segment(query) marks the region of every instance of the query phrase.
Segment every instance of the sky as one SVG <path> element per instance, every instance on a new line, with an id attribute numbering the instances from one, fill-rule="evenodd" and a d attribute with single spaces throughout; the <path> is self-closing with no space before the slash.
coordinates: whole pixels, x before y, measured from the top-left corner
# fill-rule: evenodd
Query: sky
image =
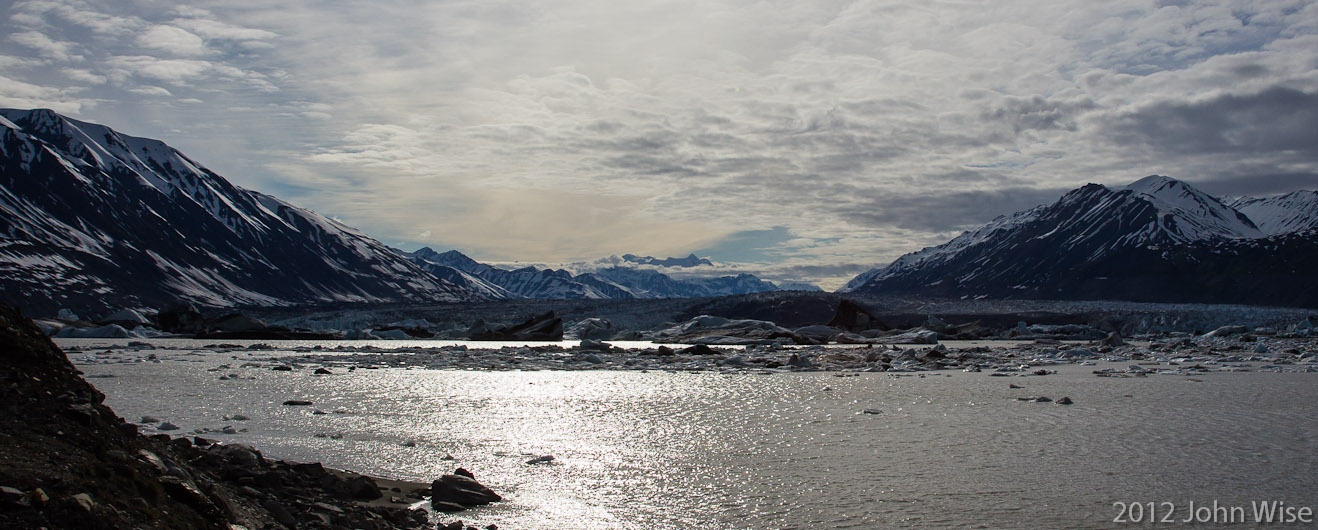
<path id="1" fill-rule="evenodd" d="M 1051 0 L 936 1 L 770 0 L 315 1 L 193 0 L 185 5 L 147 0 L 22 0 L 0 5 L 0 107 L 47 108 L 132 135 L 161 139 L 239 186 L 275 195 L 343 221 L 399 248 L 456 249 L 484 262 L 583 263 L 609 255 L 700 256 L 774 280 L 804 280 L 833 290 L 857 274 L 1011 212 L 1054 201 L 1065 191 L 1092 182 L 1119 187 L 1151 174 L 1169 175 L 1219 195 L 1265 195 L 1318 187 L 1318 3 L 1305 0 L 1215 2 Z"/>

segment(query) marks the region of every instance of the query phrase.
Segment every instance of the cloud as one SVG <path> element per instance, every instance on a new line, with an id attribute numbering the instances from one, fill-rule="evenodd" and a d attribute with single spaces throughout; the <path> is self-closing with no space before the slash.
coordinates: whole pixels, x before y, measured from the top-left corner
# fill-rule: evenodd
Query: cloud
<path id="1" fill-rule="evenodd" d="M 678 256 L 699 248 L 728 253 L 727 263 L 775 274 L 801 274 L 826 284 L 1010 212 L 1053 201 L 1062 191 L 1091 182 L 1122 185 L 1147 174 L 1166 174 L 1232 193 L 1273 193 L 1311 184 L 1317 170 L 1313 87 L 1318 85 L 1318 4 L 1301 0 L 1196 2 L 1011 0 L 967 7 L 954 2 L 838 0 L 772 5 L 750 0 L 597 3 L 567 0 L 534 6 L 503 0 L 461 2 L 280 3 L 200 1 L 161 9 L 127 3 L 112 11 L 78 0 L 14 3 L 4 30 L 30 36 L 0 40 L 0 57 L 33 57 L 1 64 L 25 102 L 88 100 L 81 117 L 164 139 L 241 185 L 278 194 L 403 245 L 425 233 L 486 259 L 578 261 L 625 252 Z M 739 236 L 773 235 L 747 246 Z"/>
<path id="2" fill-rule="evenodd" d="M 35 31 L 26 31 L 9 35 L 11 40 L 36 51 L 44 57 L 63 62 L 74 61 L 81 61 L 83 56 L 75 53 L 78 47 L 77 43 L 53 40 L 45 34 Z"/>
<path id="3" fill-rule="evenodd" d="M 169 25 L 156 25 L 140 35 L 136 39 L 137 45 L 145 48 L 157 50 L 180 56 L 196 56 L 208 54 L 208 50 L 201 37 L 181 28 Z"/>
<path id="4" fill-rule="evenodd" d="M 1111 118 L 1105 126 L 1118 144 L 1147 146 L 1163 152 L 1179 154 L 1194 154 L 1232 152 L 1259 155 L 1299 154 L 1311 162 L 1318 162 L 1318 103 L 1318 94 L 1282 87 L 1273 87 L 1259 93 L 1242 95 L 1228 94 L 1197 102 L 1159 102 Z"/>

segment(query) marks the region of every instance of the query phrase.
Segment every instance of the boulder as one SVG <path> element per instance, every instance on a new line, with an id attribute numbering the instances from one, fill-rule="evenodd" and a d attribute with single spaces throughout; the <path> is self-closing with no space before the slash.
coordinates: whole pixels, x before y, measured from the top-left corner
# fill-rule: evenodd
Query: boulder
<path id="1" fill-rule="evenodd" d="M 379 499 L 383 496 L 376 482 L 370 477 L 358 475 L 347 479 L 344 483 L 344 493 L 352 499 L 371 500 Z"/>
<path id="2" fill-rule="evenodd" d="M 1106 336 L 1100 343 L 1101 346 L 1114 347 L 1124 346 L 1126 344 L 1122 336 L 1119 331 L 1113 331 Z"/>
<path id="3" fill-rule="evenodd" d="M 472 477 L 455 472 L 455 474 L 444 475 L 431 483 L 431 502 L 437 511 L 445 511 L 445 505 L 455 505 L 467 508 L 501 501 L 502 497 L 489 488 L 479 483 Z"/>

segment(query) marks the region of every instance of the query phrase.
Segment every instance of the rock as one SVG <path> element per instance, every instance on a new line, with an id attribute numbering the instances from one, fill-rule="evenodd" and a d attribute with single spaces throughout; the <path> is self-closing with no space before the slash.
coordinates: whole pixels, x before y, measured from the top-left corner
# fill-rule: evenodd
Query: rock
<path id="1" fill-rule="evenodd" d="M 303 400 L 286 400 L 282 405 L 289 406 L 309 406 L 313 404 L 311 401 Z"/>
<path id="2" fill-rule="evenodd" d="M 80 320 L 79 316 L 71 310 L 67 308 L 61 308 L 57 313 L 57 317 L 58 319 L 72 322 Z"/>
<path id="3" fill-rule="evenodd" d="M 383 495 L 375 481 L 369 477 L 365 476 L 355 476 L 348 479 L 344 482 L 344 491 L 350 498 L 365 500 L 373 500 L 381 498 Z"/>
<path id="4" fill-rule="evenodd" d="M 525 462 L 526 464 L 530 465 L 546 463 L 549 463 L 555 460 L 555 457 L 551 455 L 545 455 L 533 458 Z"/>
<path id="5" fill-rule="evenodd" d="M 157 454 L 145 449 L 140 449 L 137 453 L 137 458 L 151 466 L 157 475 L 165 475 L 168 471 L 169 467 Z"/>
<path id="6" fill-rule="evenodd" d="M 256 469 L 263 467 L 264 459 L 258 450 L 242 444 L 214 444 L 210 446 L 209 450 L 231 464 L 238 467 L 248 469 Z"/>
<path id="7" fill-rule="evenodd" d="M 598 355 L 593 353 L 591 353 L 581 357 L 581 360 L 588 363 L 595 364 L 603 364 L 604 360 Z"/>
<path id="8" fill-rule="evenodd" d="M 676 353 L 687 355 L 717 355 L 720 353 L 709 346 L 702 344 L 698 344 L 677 351 Z"/>
<path id="9" fill-rule="evenodd" d="M 293 371 L 293 367 L 286 365 L 280 365 L 272 368 L 273 371 L 286 371 L 290 372 Z"/>
<path id="10" fill-rule="evenodd" d="M 15 488 L 11 488 L 11 486 L 0 486 L 0 506 L 20 506 L 25 505 L 28 500 L 28 494 L 24 493 L 21 489 Z"/>
<path id="11" fill-rule="evenodd" d="M 145 424 L 161 423 L 161 420 L 151 416 L 142 416 L 138 423 Z"/>
<path id="12" fill-rule="evenodd" d="M 1073 404 L 1073 401 L 1068 397 L 1063 397 L 1056 401 L 1056 404 L 1061 405 L 1069 405 Z"/>
<path id="13" fill-rule="evenodd" d="M 171 431 L 181 429 L 178 426 L 167 421 L 160 423 L 156 428 L 161 431 Z"/>
<path id="14" fill-rule="evenodd" d="M 600 340 L 592 339 L 582 339 L 578 347 L 581 350 L 606 352 L 611 351 L 612 345 L 609 344 Z"/>
<path id="15" fill-rule="evenodd" d="M 315 375 L 331 375 L 334 373 L 326 368 L 322 367 L 317 369 L 312 373 Z"/>
<path id="16" fill-rule="evenodd" d="M 41 488 L 36 488 L 28 493 L 27 497 L 31 504 L 39 506 L 46 504 L 50 501 L 49 495 Z"/>
<path id="17" fill-rule="evenodd" d="M 887 330 L 891 328 L 864 308 L 854 302 L 845 299 L 840 302 L 831 319 L 826 325 L 830 327 L 848 331 L 855 332 L 873 329 Z"/>
<path id="18" fill-rule="evenodd" d="M 1254 348 L 1254 353 L 1269 353 L 1270 351 L 1266 344 L 1262 343 L 1258 343 Z"/>
<path id="19" fill-rule="evenodd" d="M 720 363 L 726 366 L 730 366 L 739 367 L 745 365 L 745 357 L 740 355 L 735 355 L 723 359 Z"/>
<path id="20" fill-rule="evenodd" d="M 1106 336 L 1100 343 L 1101 346 L 1114 347 L 1112 348 L 1123 346 L 1126 344 L 1119 331 L 1113 331 Z"/>
<path id="21" fill-rule="evenodd" d="M 431 504 L 439 511 L 440 507 L 434 503 L 453 504 L 465 507 L 479 506 L 499 501 L 503 498 L 471 477 L 459 474 L 444 475 L 431 483 Z"/>
<path id="22" fill-rule="evenodd" d="M 796 353 L 792 353 L 789 358 L 786 364 L 789 366 L 800 368 L 808 368 L 813 367 L 813 363 L 806 357 L 801 356 Z"/>
<path id="23" fill-rule="evenodd" d="M 289 528 L 297 528 L 297 519 L 281 504 L 276 501 L 269 499 L 261 501 L 262 506 L 266 509 L 275 520 Z"/>
<path id="24" fill-rule="evenodd" d="M 91 514 L 96 508 L 96 504 L 89 493 L 80 493 L 72 496 L 72 500 L 83 510 Z"/>
<path id="25" fill-rule="evenodd" d="M 882 410 L 876 409 L 864 409 L 861 413 L 868 415 L 876 415 L 881 414 L 884 412 Z"/>

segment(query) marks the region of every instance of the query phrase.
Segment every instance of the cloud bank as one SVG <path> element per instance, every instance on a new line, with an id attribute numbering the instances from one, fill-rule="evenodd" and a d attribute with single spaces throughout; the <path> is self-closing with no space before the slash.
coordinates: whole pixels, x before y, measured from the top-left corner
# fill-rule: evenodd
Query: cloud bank
<path id="1" fill-rule="evenodd" d="M 73 0 L 16 1 L 2 17 L 0 106 L 50 107 L 135 134 L 162 138 L 240 185 L 267 191 L 342 219 L 396 245 L 453 247 L 488 261 L 572 262 L 627 252 L 663 256 L 702 250 L 720 262 L 837 288 L 848 275 L 945 239 L 999 215 L 1054 200 L 1065 190 L 1090 182 L 1121 185 L 1153 173 L 1171 175 L 1225 194 L 1275 193 L 1314 185 L 1318 171 L 1318 5 L 1308 2 L 1004 1 L 972 6 L 957 2 L 828 0 L 808 3 L 767 1 L 511 2 L 498 1 L 330 3 L 196 2 L 185 8 L 144 0 L 111 5 Z M 777 230 L 779 236 L 749 246 L 747 236 Z"/>

